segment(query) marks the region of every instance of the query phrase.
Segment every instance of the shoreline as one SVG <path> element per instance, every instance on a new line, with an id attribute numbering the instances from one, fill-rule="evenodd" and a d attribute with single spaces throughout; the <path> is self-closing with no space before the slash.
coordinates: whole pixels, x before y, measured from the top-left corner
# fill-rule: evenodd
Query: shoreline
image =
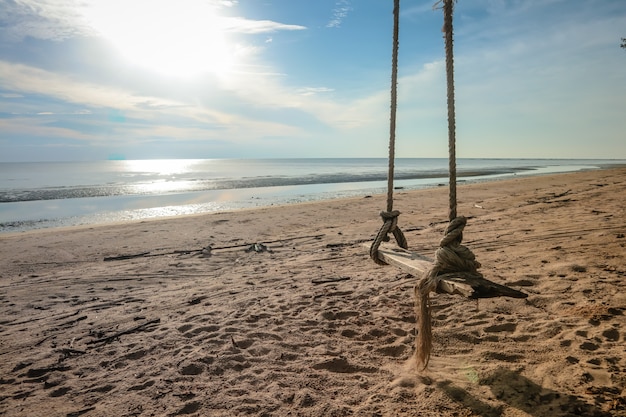
<path id="1" fill-rule="evenodd" d="M 252 207 L 246 207 L 202 212 L 194 213 L 152 217 L 96 223 L 49 227 L 37 228 L 12 232 L 0 232 L 0 238 L 40 232 L 60 232 L 84 229 L 89 229 L 116 226 L 131 225 L 145 222 L 164 221 L 180 219 L 186 219 L 205 216 L 256 210 L 315 204 L 322 204 L 368 198 L 381 199 L 386 196 L 386 191 L 381 193 L 360 195 L 356 196 L 331 198 L 319 200 L 310 200 L 279 204 L 275 205 L 264 205 Z M 536 176 L 543 176 L 565 175 L 596 170 L 606 170 L 619 169 L 622 167 L 599 168 L 559 173 L 554 173 L 530 175 L 512 175 L 511 177 L 503 178 L 488 177 L 483 180 L 468 181 L 463 179 L 458 180 L 457 187 L 461 188 L 478 184 L 493 183 L 504 183 L 508 181 L 514 181 L 521 178 L 526 178 Z M 443 189 L 448 190 L 448 185 L 442 183 L 423 188 L 415 189 L 408 189 L 401 186 L 394 188 L 394 195 L 398 195 L 406 193 L 412 193 L 427 192 L 436 189 Z M 381 205 L 381 211 L 385 206 Z"/>
<path id="2" fill-rule="evenodd" d="M 625 234 L 626 167 L 517 178 L 458 186 L 458 213 L 469 218 L 463 241 L 476 255 L 485 277 L 529 294 L 527 301 L 502 298 L 477 301 L 444 295 L 432 295 L 434 350 L 428 371 L 417 372 L 412 358 L 415 330 L 413 287 L 417 280 L 392 267 L 380 267 L 370 260 L 362 243 L 371 242 L 382 224 L 377 212 L 385 208 L 385 195 L 344 199 L 102 225 L 36 230 L 0 236 L 0 371 L 1 377 L 0 413 L 9 417 L 29 415 L 139 416 L 162 415 L 225 416 L 470 416 L 509 417 L 626 416 L 626 358 L 622 355 L 626 344 Z M 432 256 L 447 224 L 447 186 L 421 190 L 395 192 L 394 205 L 402 213 L 398 221 L 413 251 Z"/>
<path id="3" fill-rule="evenodd" d="M 12 210 L 23 216 L 32 209 L 27 206 L 36 205 L 42 211 L 46 205 L 56 206 L 56 211 L 66 216 L 61 218 L 5 220 L 0 231 L 0 236 L 33 230 L 54 229 L 84 225 L 94 225 L 130 221 L 139 221 L 154 218 L 165 218 L 183 215 L 204 214 L 243 209 L 249 209 L 307 202 L 328 201 L 346 198 L 357 198 L 365 196 L 385 193 L 386 182 L 360 182 L 354 183 L 299 185 L 223 190 L 201 191 L 155 195 L 135 195 L 32 201 L 8 203 L 22 208 Z M 458 185 L 497 181 L 518 178 L 578 172 L 599 169 L 612 169 L 620 167 L 609 165 L 605 167 L 575 165 L 537 168 L 533 170 L 520 169 L 501 174 L 473 175 L 469 177 L 462 175 L 457 179 Z M 416 180 L 395 179 L 396 191 L 413 191 L 447 186 L 447 178 L 431 176 Z M 126 202 L 127 210 L 121 210 L 120 203 L 111 203 L 120 199 Z M 77 210 L 78 206 L 85 207 L 92 207 L 93 213 L 89 213 L 85 208 Z M 117 211 L 106 210 L 107 206 L 118 207 Z M 145 208 L 130 209 L 138 206 Z M 576 171 L 571 171 L 572 167 L 576 167 Z"/>

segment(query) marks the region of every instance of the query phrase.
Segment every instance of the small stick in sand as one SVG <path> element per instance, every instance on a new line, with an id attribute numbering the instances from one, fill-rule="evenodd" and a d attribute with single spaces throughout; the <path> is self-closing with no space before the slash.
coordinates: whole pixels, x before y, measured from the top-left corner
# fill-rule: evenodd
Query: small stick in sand
<path id="1" fill-rule="evenodd" d="M 153 324 L 159 323 L 161 319 L 157 318 L 141 324 L 130 329 L 124 330 L 116 333 L 112 335 L 101 338 L 87 342 L 87 344 L 107 343 L 112 341 L 123 335 L 133 333 L 142 330 L 147 327 Z"/>

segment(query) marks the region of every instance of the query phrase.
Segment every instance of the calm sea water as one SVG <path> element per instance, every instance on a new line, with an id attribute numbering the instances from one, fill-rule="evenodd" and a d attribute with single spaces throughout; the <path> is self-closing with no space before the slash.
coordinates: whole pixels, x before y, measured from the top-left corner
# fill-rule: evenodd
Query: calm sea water
<path id="1" fill-rule="evenodd" d="M 43 228 L 113 222 L 283 204 L 382 193 L 386 190 L 387 160 L 382 158 L 366 159 L 270 159 L 248 160 L 225 159 L 207 160 L 157 160 L 33 163 L 0 163 L 0 233 L 12 232 Z M 500 179 L 516 175 L 534 175 L 590 169 L 626 164 L 626 160 L 470 159 L 461 159 L 457 162 L 458 176 L 461 181 L 479 181 Z M 396 160 L 395 186 L 405 189 L 416 189 L 430 187 L 447 182 L 447 159 L 403 159 Z"/>

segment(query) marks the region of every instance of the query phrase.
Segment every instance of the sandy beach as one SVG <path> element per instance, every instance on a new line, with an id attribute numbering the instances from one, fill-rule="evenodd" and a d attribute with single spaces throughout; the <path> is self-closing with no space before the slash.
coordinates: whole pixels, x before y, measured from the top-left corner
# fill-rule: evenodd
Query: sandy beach
<path id="1" fill-rule="evenodd" d="M 415 326 L 413 288 L 417 279 L 391 266 L 377 266 L 362 245 L 371 241 L 382 224 L 378 212 L 385 208 L 385 195 L 110 225 L 34 231 L 0 236 L 0 414 L 7 416 L 423 416 L 495 417 L 626 416 L 626 167 L 471 184 L 458 184 L 459 214 L 469 218 L 463 241 L 476 255 L 487 278 L 527 293 L 528 299 L 499 298 L 476 301 L 448 295 L 432 296 L 434 349 L 428 370 L 418 372 L 413 361 Z M 432 257 L 447 223 L 447 187 L 396 193 L 395 208 L 402 212 L 399 222 L 412 250 Z"/>

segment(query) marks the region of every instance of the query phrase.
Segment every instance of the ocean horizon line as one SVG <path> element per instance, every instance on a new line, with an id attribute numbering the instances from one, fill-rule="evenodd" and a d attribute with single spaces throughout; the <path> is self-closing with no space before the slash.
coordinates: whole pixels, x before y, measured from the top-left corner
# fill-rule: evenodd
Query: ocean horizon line
<path id="1" fill-rule="evenodd" d="M 163 157 L 141 158 L 105 158 L 56 160 L 24 160 L 16 161 L 0 160 L 0 164 L 11 164 L 68 163 L 112 162 L 149 161 L 166 161 L 173 160 L 196 161 L 225 160 L 333 160 L 388 160 L 388 156 L 366 156 L 362 157 L 342 156 L 337 156 L 301 157 L 297 156 L 285 157 L 257 157 L 234 156 L 230 157 L 207 157 L 195 158 L 189 157 L 171 158 Z M 621 161 L 625 158 L 600 158 L 578 157 L 514 157 L 504 156 L 502 157 L 457 157 L 456 160 L 515 160 L 526 161 L 530 160 L 547 161 L 580 161 L 584 160 L 607 161 Z M 397 156 L 393 159 L 400 160 L 414 160 L 418 159 L 429 160 L 447 160 L 448 156 L 436 157 L 404 156 Z"/>

